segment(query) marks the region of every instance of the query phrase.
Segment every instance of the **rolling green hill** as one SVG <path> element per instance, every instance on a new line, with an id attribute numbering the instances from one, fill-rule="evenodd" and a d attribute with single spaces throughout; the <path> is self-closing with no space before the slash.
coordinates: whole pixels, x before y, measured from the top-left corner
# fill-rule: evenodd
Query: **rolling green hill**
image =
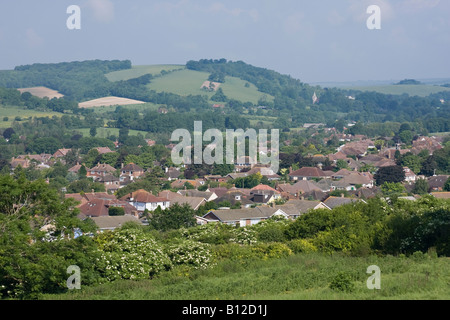
<path id="1" fill-rule="evenodd" d="M 211 98 L 214 94 L 214 92 L 210 92 L 200 89 L 204 82 L 208 80 L 210 73 L 184 69 L 179 71 L 173 72 L 163 76 L 153 79 L 149 85 L 147 85 L 148 88 L 157 92 L 169 92 L 184 96 L 191 95 L 205 95 Z M 247 87 L 245 86 L 247 82 L 235 77 L 230 77 L 226 76 L 225 83 L 220 86 L 225 94 L 229 99 L 233 99 L 245 102 L 257 103 L 259 99 L 266 97 L 268 101 L 273 101 L 273 97 L 258 91 L 255 85 L 251 84 Z"/>
<path id="2" fill-rule="evenodd" d="M 405 94 L 412 96 L 426 97 L 428 95 L 446 91 L 450 92 L 450 88 L 447 88 L 439 86 L 428 85 L 422 84 L 424 85 L 384 85 L 366 86 L 362 86 L 342 87 L 342 89 L 356 90 L 361 91 L 372 91 L 384 94 L 400 95 Z"/>

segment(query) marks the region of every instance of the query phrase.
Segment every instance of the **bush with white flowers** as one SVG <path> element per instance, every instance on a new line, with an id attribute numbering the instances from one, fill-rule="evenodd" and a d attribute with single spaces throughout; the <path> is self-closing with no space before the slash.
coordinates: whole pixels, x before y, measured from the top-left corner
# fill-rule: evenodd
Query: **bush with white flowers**
<path id="1" fill-rule="evenodd" d="M 138 280 L 143 279 L 148 279 L 162 271 L 170 269 L 172 263 L 170 259 L 159 244 L 149 235 L 140 230 L 134 229 L 120 230 L 104 236 L 98 242 L 101 255 L 97 262 L 97 267 L 102 273 L 103 277 L 110 281 L 122 279 Z"/>
<path id="2" fill-rule="evenodd" d="M 174 265 L 185 265 L 193 267 L 196 269 L 204 269 L 210 266 L 212 260 L 211 247 L 209 244 L 200 243 L 192 240 L 186 240 L 174 244 L 168 245 L 165 250 Z"/>

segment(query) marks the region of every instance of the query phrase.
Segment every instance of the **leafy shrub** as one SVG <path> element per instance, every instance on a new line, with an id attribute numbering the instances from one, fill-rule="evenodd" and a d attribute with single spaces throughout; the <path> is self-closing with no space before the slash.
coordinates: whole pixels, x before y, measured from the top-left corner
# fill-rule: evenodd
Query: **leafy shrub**
<path id="1" fill-rule="evenodd" d="M 231 232 L 232 236 L 229 241 L 233 243 L 241 244 L 246 245 L 253 245 L 257 243 L 257 232 L 254 230 L 250 228 L 246 227 L 237 227 L 231 230 Z"/>
<path id="2" fill-rule="evenodd" d="M 285 244 L 281 243 L 271 243 L 269 244 L 259 244 L 252 247 L 252 251 L 255 253 L 258 258 L 267 259 L 277 259 L 289 256 L 293 254 L 292 250 Z"/>
<path id="3" fill-rule="evenodd" d="M 232 231 L 235 227 L 220 223 L 208 223 L 208 224 L 187 229 L 185 228 L 181 230 L 182 236 L 188 239 L 210 244 L 224 244 L 229 242 L 233 234 Z"/>
<path id="4" fill-rule="evenodd" d="M 350 274 L 343 272 L 341 272 L 334 276 L 329 286 L 330 289 L 337 291 L 350 293 L 350 292 L 354 291 L 355 287 L 352 278 Z"/>
<path id="5" fill-rule="evenodd" d="M 113 281 L 123 279 L 137 280 L 150 278 L 162 271 L 170 268 L 172 264 L 170 259 L 167 254 L 163 252 L 161 246 L 156 243 L 152 236 L 138 229 L 125 229 L 99 236 L 98 244 L 102 255 L 97 260 L 97 266 L 103 277 L 109 281 Z"/>
<path id="6" fill-rule="evenodd" d="M 197 269 L 204 269 L 208 267 L 211 263 L 212 259 L 212 253 L 211 255 L 210 245 L 197 242 L 190 240 L 186 240 L 179 243 L 168 245 L 165 250 L 165 251 L 171 260 L 174 265 L 186 265 L 191 266 Z"/>
<path id="7" fill-rule="evenodd" d="M 289 248 L 294 252 L 292 253 L 308 253 L 317 252 L 318 250 L 309 240 L 303 239 L 296 239 L 289 241 L 287 244 Z"/>

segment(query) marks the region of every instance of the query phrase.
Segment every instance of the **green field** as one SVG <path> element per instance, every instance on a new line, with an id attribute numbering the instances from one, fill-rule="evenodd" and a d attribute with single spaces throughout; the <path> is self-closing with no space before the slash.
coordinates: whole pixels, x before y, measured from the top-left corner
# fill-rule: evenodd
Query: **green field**
<path id="1" fill-rule="evenodd" d="M 183 270 L 175 269 L 152 280 L 138 281 L 120 281 L 95 287 L 87 287 L 72 293 L 57 295 L 45 295 L 43 299 L 58 300 L 387 300 L 414 300 L 418 299 L 433 300 L 450 300 L 450 258 L 432 258 L 425 254 L 414 255 L 408 258 L 388 256 L 352 257 L 336 254 L 332 255 L 316 254 L 299 254 L 285 258 L 270 260 L 227 260 L 219 262 L 215 267 L 205 270 Z M 367 268 L 372 265 L 378 266 L 381 271 L 381 290 L 371 290 L 367 289 L 367 280 L 371 274 L 367 274 Z M 338 280 L 341 273 L 347 276 L 347 280 Z M 337 283 L 333 290 L 329 285 L 333 283 Z M 349 291 L 341 290 L 349 287 Z"/>
<path id="2" fill-rule="evenodd" d="M 350 87 L 343 87 L 342 89 L 356 90 L 365 91 L 373 91 L 385 94 L 399 95 L 406 94 L 413 96 L 425 97 L 431 94 L 446 91 L 450 91 L 450 88 L 440 87 L 441 86 L 423 85 L 383 85 L 379 86 L 372 86 Z"/>
<path id="3" fill-rule="evenodd" d="M 105 75 L 109 81 L 124 81 L 140 77 L 147 74 L 151 74 L 154 76 L 159 75 L 163 70 L 167 71 L 171 71 L 181 69 L 185 69 L 185 66 L 181 65 L 147 65 L 143 66 L 133 66 L 132 69 L 118 71 L 110 73 Z"/>
<path id="4" fill-rule="evenodd" d="M 119 136 L 119 128 L 97 128 L 97 133 L 96 137 L 101 138 L 106 138 L 111 135 Z M 144 136 L 148 133 L 144 131 L 130 130 L 129 131 L 129 135 L 132 136 L 137 136 L 139 133 Z M 86 137 L 86 136 L 90 136 L 90 128 L 84 128 L 80 129 L 76 129 L 76 131 L 78 131 Z"/>
<path id="5" fill-rule="evenodd" d="M 136 110 L 140 113 L 142 114 L 146 111 L 157 111 L 159 107 L 160 106 L 153 103 L 144 103 L 146 104 L 142 104 L 130 105 L 124 106 L 124 108 L 132 110 Z M 109 112 L 113 112 L 116 110 L 117 106 L 102 106 L 100 107 L 96 107 L 92 108 L 96 113 L 101 114 Z"/>
<path id="6" fill-rule="evenodd" d="M 186 70 L 177 71 L 153 80 L 147 87 L 158 92 L 166 91 L 185 96 L 190 95 L 205 95 L 211 98 L 214 94 L 214 92 L 208 92 L 201 89 L 202 84 L 207 81 L 210 74 L 209 73 L 190 70 L 184 69 Z M 246 81 L 233 77 L 226 77 L 225 83 L 221 85 L 222 88 L 226 96 L 231 99 L 235 99 L 244 102 L 251 102 L 256 104 L 260 98 L 265 97 L 269 100 L 273 100 L 273 97 L 258 91 L 255 85 L 250 84 L 249 88 L 245 87 Z"/>
<path id="7" fill-rule="evenodd" d="M 0 128 L 6 128 L 11 127 L 12 123 L 14 122 L 16 117 L 19 117 L 23 120 L 18 122 L 28 121 L 30 117 L 54 117 L 52 116 L 60 117 L 64 114 L 50 111 L 39 111 L 26 109 L 16 106 L 0 106 Z M 4 117 L 8 117 L 8 121 L 3 121 Z"/>

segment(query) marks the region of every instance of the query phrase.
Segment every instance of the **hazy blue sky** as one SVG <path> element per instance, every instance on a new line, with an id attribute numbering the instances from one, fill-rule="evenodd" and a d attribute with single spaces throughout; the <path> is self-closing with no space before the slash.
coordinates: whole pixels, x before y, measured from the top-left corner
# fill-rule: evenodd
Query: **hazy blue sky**
<path id="1" fill-rule="evenodd" d="M 11 69 L 17 65 L 95 59 L 130 59 L 134 65 L 147 64 L 185 64 L 187 60 L 205 58 L 238 60 L 293 76 L 305 82 L 402 79 L 407 78 L 433 78 L 450 77 L 450 0 L 290 0 L 208 0 L 14 0 L 1 0 L 0 5 L 0 69 Z M 69 16 L 66 12 L 68 5 L 78 5 L 81 9 L 81 30 L 69 30 L 65 24 Z M 369 30 L 365 24 L 370 15 L 366 11 L 370 5 L 378 5 L 381 9 L 381 30 Z"/>

